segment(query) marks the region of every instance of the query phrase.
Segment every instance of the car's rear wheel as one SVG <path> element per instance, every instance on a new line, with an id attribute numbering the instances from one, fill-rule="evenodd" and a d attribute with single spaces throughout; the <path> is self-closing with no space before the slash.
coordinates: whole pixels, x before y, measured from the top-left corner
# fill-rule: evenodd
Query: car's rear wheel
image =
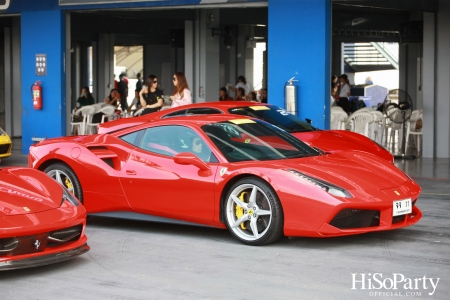
<path id="1" fill-rule="evenodd" d="M 226 220 L 226 226 L 233 235 L 244 244 L 253 245 L 261 245 L 268 244 L 275 241 L 281 237 L 283 233 L 283 227 L 284 221 L 282 207 L 277 195 L 270 185 L 264 181 L 253 177 L 248 177 L 238 180 L 228 191 L 224 205 L 224 212 Z"/>
<path id="2" fill-rule="evenodd" d="M 61 163 L 55 163 L 45 168 L 44 173 L 58 182 L 64 186 L 83 203 L 83 197 L 82 192 L 81 185 L 78 178 L 71 168 L 65 164 Z"/>

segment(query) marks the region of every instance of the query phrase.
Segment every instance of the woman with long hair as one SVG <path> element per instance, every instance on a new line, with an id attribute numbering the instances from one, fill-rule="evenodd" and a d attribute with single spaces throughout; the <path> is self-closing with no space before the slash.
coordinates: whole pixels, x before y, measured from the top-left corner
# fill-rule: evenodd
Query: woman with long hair
<path id="1" fill-rule="evenodd" d="M 234 100 L 228 95 L 227 90 L 225 87 L 221 87 L 223 88 L 220 88 L 219 93 L 219 101 L 225 101 Z"/>
<path id="2" fill-rule="evenodd" d="M 115 106 L 117 108 L 120 102 L 120 95 L 119 95 L 117 90 L 116 89 L 112 89 L 107 97 L 104 98 L 104 103 Z"/>
<path id="3" fill-rule="evenodd" d="M 147 79 L 145 84 L 139 93 L 140 103 L 144 109 L 140 115 L 143 115 L 158 111 L 162 107 L 163 103 L 163 94 L 162 90 L 158 89 L 158 78 L 154 75 L 150 75 Z"/>
<path id="4" fill-rule="evenodd" d="M 235 87 L 228 85 L 228 88 L 232 90 L 232 91 L 236 93 L 236 97 L 239 88 L 243 88 L 244 90 L 244 96 L 248 94 L 250 91 L 250 87 L 246 80 L 247 79 L 243 76 L 239 76 L 238 79 L 238 81 Z"/>
<path id="5" fill-rule="evenodd" d="M 248 93 L 247 98 L 246 100 L 252 102 L 258 102 L 257 97 L 255 92 L 252 91 Z"/>
<path id="6" fill-rule="evenodd" d="M 340 82 L 339 95 L 338 106 L 342 107 L 343 110 L 348 113 L 350 112 L 349 102 L 350 90 L 351 88 L 349 80 L 347 75 L 346 74 L 342 74 L 339 78 Z"/>
<path id="7" fill-rule="evenodd" d="M 185 77 L 183 73 L 181 72 L 176 72 L 173 77 L 174 91 L 172 95 L 171 94 L 170 99 L 172 102 L 171 107 L 176 107 L 184 105 L 191 104 L 192 102 L 191 92 L 190 91 Z"/>
<path id="8" fill-rule="evenodd" d="M 235 100 L 238 101 L 246 101 L 245 96 L 245 89 L 241 87 L 240 87 L 237 89 L 236 96 Z"/>

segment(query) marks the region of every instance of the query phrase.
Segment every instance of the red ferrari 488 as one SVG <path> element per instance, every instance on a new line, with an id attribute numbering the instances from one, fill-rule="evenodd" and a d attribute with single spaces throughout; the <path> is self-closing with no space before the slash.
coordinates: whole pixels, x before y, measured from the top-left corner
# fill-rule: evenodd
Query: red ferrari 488
<path id="1" fill-rule="evenodd" d="M 197 116 L 167 118 L 130 127 L 117 131 L 95 135 L 49 139 L 30 147 L 29 166 L 42 171 L 73 188 L 73 192 L 83 202 L 88 214 L 152 220 L 173 220 L 179 222 L 200 224 L 228 229 L 241 242 L 252 245 L 261 245 L 276 241 L 281 235 L 327 237 L 401 228 L 416 223 L 422 216 L 416 204 L 421 188 L 410 178 L 392 164 L 377 156 L 360 151 L 342 151 L 331 153 L 310 147 L 284 130 L 262 120 L 232 115 L 204 115 Z"/>

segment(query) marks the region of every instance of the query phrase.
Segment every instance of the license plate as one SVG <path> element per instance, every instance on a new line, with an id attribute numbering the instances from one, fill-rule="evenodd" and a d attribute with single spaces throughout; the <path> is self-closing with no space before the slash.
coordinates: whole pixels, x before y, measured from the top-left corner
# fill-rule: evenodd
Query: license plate
<path id="1" fill-rule="evenodd" d="M 11 252 L 11 256 L 40 252 L 44 251 L 46 247 L 48 238 L 48 233 L 43 233 L 45 234 L 39 234 L 30 236 L 22 237 L 19 238 L 19 243 L 18 247 Z"/>
<path id="2" fill-rule="evenodd" d="M 398 216 L 408 214 L 412 212 L 412 204 L 411 199 L 403 199 L 405 200 L 394 201 L 393 204 L 393 216 Z"/>

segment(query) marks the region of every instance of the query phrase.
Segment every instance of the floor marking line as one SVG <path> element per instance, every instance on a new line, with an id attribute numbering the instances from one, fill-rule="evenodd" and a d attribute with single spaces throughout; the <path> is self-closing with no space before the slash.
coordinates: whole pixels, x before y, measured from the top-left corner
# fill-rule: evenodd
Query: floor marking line
<path id="1" fill-rule="evenodd" d="M 450 196 L 450 194 L 445 194 L 431 193 L 421 193 L 421 195 L 429 195 L 444 196 Z"/>

